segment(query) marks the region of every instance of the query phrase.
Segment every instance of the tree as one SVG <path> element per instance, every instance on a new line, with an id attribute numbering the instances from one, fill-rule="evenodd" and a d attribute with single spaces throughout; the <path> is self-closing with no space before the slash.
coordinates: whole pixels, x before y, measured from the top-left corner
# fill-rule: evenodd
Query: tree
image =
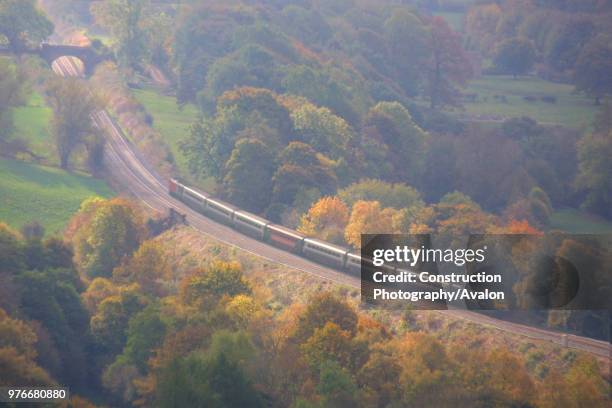
<path id="1" fill-rule="evenodd" d="M 86 221 L 79 226 L 73 238 L 76 263 L 86 275 L 92 278 L 99 277 L 110 277 L 114 268 L 120 264 L 126 256 L 130 256 L 139 246 L 145 234 L 144 221 L 134 205 L 124 199 L 117 198 L 109 200 L 99 200 L 81 209 L 76 218 L 89 213 Z"/>
<path id="2" fill-rule="evenodd" d="M 350 218 L 345 231 L 345 241 L 356 248 L 361 248 L 361 234 L 394 233 L 394 225 L 393 218 L 398 212 L 391 208 L 382 209 L 379 201 L 365 201 L 359 200 L 353 206 Z"/>
<path id="3" fill-rule="evenodd" d="M 340 329 L 349 333 L 353 337 L 357 330 L 358 317 L 354 309 L 348 303 L 337 296 L 329 292 L 325 292 L 316 295 L 311 299 L 303 312 L 298 318 L 298 322 L 292 337 L 300 344 L 310 338 L 315 331 L 322 328 L 329 322 L 333 323 Z"/>
<path id="4" fill-rule="evenodd" d="M 121 61 L 125 63 L 128 67 L 137 68 L 139 64 L 145 56 L 146 48 L 146 39 L 143 27 L 144 12 L 147 10 L 148 0 L 110 0 L 108 1 L 92 3 L 91 12 L 95 19 L 97 24 L 108 30 L 116 40 L 117 46 L 117 55 Z"/>
<path id="5" fill-rule="evenodd" d="M 30 45 L 37 45 L 53 33 L 54 27 L 41 10 L 37 6 L 35 0 L 3 0 L 0 4 L 0 32 L 8 41 L 10 48 L 15 52 L 19 52 L 23 51 Z"/>
<path id="6" fill-rule="evenodd" d="M 445 105 L 452 105 L 457 104 L 457 93 L 456 85 L 463 85 L 472 73 L 470 63 L 461 45 L 460 36 L 451 29 L 444 18 L 436 16 L 430 20 L 429 29 L 429 56 L 423 66 L 428 81 L 426 92 L 430 100 L 430 108 L 435 109 Z"/>
<path id="7" fill-rule="evenodd" d="M 392 168 L 391 174 L 385 174 L 386 178 L 394 181 L 412 183 L 418 182 L 422 171 L 425 148 L 429 135 L 420 128 L 414 121 L 409 111 L 401 104 L 397 102 L 380 102 L 369 110 L 365 120 L 364 133 L 364 138 L 372 138 L 385 146 L 385 160 Z"/>
<path id="8" fill-rule="evenodd" d="M 53 109 L 52 127 L 61 168 L 68 169 L 70 157 L 75 149 L 80 146 L 85 146 L 89 151 L 92 163 L 98 163 L 100 150 L 99 146 L 103 143 L 98 129 L 93 126 L 92 115 L 100 109 L 100 100 L 90 92 L 84 83 L 75 78 L 59 79 L 53 80 L 50 84 L 48 90 L 51 105 Z"/>
<path id="9" fill-rule="evenodd" d="M 391 207 L 397 209 L 401 209 L 416 206 L 423 206 L 424 204 L 418 191 L 412 187 L 404 184 L 392 184 L 379 180 L 369 179 L 365 179 L 352 184 L 338 192 L 338 196 L 350 207 L 359 200 L 368 201 L 378 201 L 384 207 Z"/>
<path id="10" fill-rule="evenodd" d="M 601 98 L 612 93 L 612 78 L 609 74 L 612 70 L 612 38 L 604 34 L 600 34 L 589 41 L 582 50 L 574 67 L 576 88 L 585 92 L 595 98 L 596 104 L 599 105 Z"/>
<path id="11" fill-rule="evenodd" d="M 24 80 L 20 71 L 16 65 L 11 63 L 9 59 L 3 58 L 0 61 L 0 146 L 4 150 L 5 146 L 8 142 L 7 138 L 11 135 L 13 128 L 11 108 L 22 104 L 24 100 Z"/>
<path id="12" fill-rule="evenodd" d="M 535 62 L 536 52 L 534 45 L 530 40 L 523 38 L 512 38 L 503 41 L 497 45 L 494 58 L 494 63 L 497 68 L 505 72 L 511 73 L 515 78 L 519 75 L 529 72 L 532 68 Z"/>
<path id="13" fill-rule="evenodd" d="M 349 209 L 343 201 L 336 197 L 324 197 L 315 203 L 301 219 L 298 231 L 308 236 L 315 237 L 330 242 L 340 244 L 343 242 L 343 236 L 345 228 L 349 218 Z"/>
<path id="14" fill-rule="evenodd" d="M 291 113 L 294 128 L 298 135 L 300 141 L 309 144 L 316 150 L 334 158 L 342 157 L 346 155 L 346 150 L 353 137 L 353 131 L 345 120 L 333 114 L 329 109 L 315 106 L 310 104 L 306 104 Z"/>
<path id="15" fill-rule="evenodd" d="M 130 319 L 139 312 L 144 309 L 146 302 L 139 290 L 137 283 L 132 285 L 126 286 L 120 288 L 117 295 L 110 296 L 101 301 L 96 311 L 92 316 L 90 320 L 90 327 L 94 340 L 108 352 L 112 354 L 118 354 L 124 346 L 127 339 L 127 333 Z"/>
<path id="16" fill-rule="evenodd" d="M 216 261 L 205 269 L 199 269 L 194 271 L 183 279 L 180 284 L 180 295 L 183 302 L 187 304 L 205 307 L 216 305 L 221 298 L 226 295 L 232 297 L 241 294 L 251 294 L 251 289 L 248 283 L 244 278 L 240 264 L 235 262 L 231 263 Z"/>
<path id="17" fill-rule="evenodd" d="M 586 208 L 608 217 L 612 217 L 612 180 L 610 176 L 612 173 L 612 162 L 609 158 L 612 153 L 612 129 L 606 132 L 594 133 L 588 133 L 582 138 L 578 144 L 579 172 L 577 180 L 577 185 L 586 190 L 587 196 L 583 204 Z"/>
<path id="18" fill-rule="evenodd" d="M 224 187 L 229 200 L 240 207 L 258 213 L 264 210 L 269 205 L 272 189 L 272 179 L 275 169 L 274 156 L 266 145 L 257 139 L 241 139 L 236 144 L 229 159 L 225 165 Z"/>
<path id="19" fill-rule="evenodd" d="M 398 80 L 404 91 L 409 95 L 416 95 L 418 92 L 419 84 L 422 80 L 422 72 L 419 71 L 419 63 L 422 63 L 427 57 L 429 52 L 427 27 L 419 17 L 406 9 L 397 8 L 392 14 L 384 23 L 384 32 L 389 54 L 389 58 L 393 62 Z"/>
<path id="20" fill-rule="evenodd" d="M 160 280 L 169 279 L 171 275 L 171 270 L 168 258 L 161 244 L 157 241 L 148 240 L 142 243 L 138 249 L 129 260 L 120 266 L 114 269 L 112 274 L 115 281 L 125 284 L 134 282 L 138 283 L 145 293 L 157 295 L 163 294 Z"/>

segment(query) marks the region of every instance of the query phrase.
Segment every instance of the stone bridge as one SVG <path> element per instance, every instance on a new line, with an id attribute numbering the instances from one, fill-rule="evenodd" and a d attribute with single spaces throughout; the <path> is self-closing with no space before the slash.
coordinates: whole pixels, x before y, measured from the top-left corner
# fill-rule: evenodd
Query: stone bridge
<path id="1" fill-rule="evenodd" d="M 96 66 L 101 62 L 108 60 L 114 60 L 114 58 L 110 52 L 97 49 L 91 46 L 87 46 L 65 45 L 44 43 L 37 49 L 30 52 L 37 54 L 42 58 L 50 65 L 58 58 L 64 56 L 70 56 L 78 58 L 84 64 L 85 76 L 89 77 L 93 74 Z"/>

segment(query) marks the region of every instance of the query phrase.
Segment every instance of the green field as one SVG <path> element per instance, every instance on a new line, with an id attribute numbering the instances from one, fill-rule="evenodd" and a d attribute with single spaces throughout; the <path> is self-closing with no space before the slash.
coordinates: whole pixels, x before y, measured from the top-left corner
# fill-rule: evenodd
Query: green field
<path id="1" fill-rule="evenodd" d="M 13 135 L 26 141 L 33 152 L 50 160 L 54 160 L 57 157 L 52 138 L 49 132 L 49 125 L 52 114 L 51 108 L 47 106 L 42 96 L 36 92 L 33 91 L 25 105 L 13 109 L 13 117 L 15 129 Z"/>
<path id="2" fill-rule="evenodd" d="M 179 148 L 179 142 L 187 137 L 191 124 L 196 120 L 198 113 L 197 108 L 192 105 L 187 105 L 180 109 L 174 97 L 162 95 L 152 90 L 133 90 L 134 95 L 145 108 L 148 113 L 154 118 L 153 126 L 161 135 L 170 148 L 176 160 L 180 173 L 187 174 L 187 167 L 186 160 Z"/>
<path id="3" fill-rule="evenodd" d="M 34 220 L 39 221 L 45 228 L 48 233 L 55 233 L 62 230 L 71 216 L 77 211 L 82 201 L 88 197 L 95 196 L 109 197 L 113 194 L 103 181 L 78 173 L 70 173 L 56 168 L 41 166 L 13 160 L 0 159 L 0 221 L 5 222 L 14 228 L 18 228 Z"/>
<path id="4" fill-rule="evenodd" d="M 586 127 L 590 125 L 597 110 L 592 99 L 575 93 L 572 85 L 549 82 L 538 78 L 528 77 L 514 79 L 510 76 L 503 76 L 485 76 L 470 82 L 464 94 L 476 94 L 476 102 L 465 102 L 466 114 L 485 120 L 499 120 L 510 117 L 529 116 L 538 121 L 545 124 L 558 124 L 576 128 Z M 555 103 L 542 101 L 541 97 L 552 97 L 557 99 Z M 537 98 L 536 102 L 523 99 L 527 97 Z M 501 98 L 505 96 L 505 102 Z"/>
<path id="5" fill-rule="evenodd" d="M 597 216 L 584 213 L 574 209 L 563 209 L 555 212 L 551 218 L 551 228 L 562 230 L 567 232 L 581 234 L 579 233 L 587 234 L 591 233 L 596 234 L 612 233 L 612 222 L 606 220 Z"/>

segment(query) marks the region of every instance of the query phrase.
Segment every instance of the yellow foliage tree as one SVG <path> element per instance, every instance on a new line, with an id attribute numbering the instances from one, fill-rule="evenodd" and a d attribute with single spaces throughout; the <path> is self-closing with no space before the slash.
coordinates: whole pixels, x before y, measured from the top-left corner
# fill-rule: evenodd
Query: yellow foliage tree
<path id="1" fill-rule="evenodd" d="M 149 240 L 142 243 L 139 248 L 129 260 L 113 270 L 113 277 L 115 281 L 123 283 L 137 282 L 146 293 L 162 295 L 162 287 L 160 280 L 169 278 L 171 274 L 170 264 L 162 246 L 158 241 Z"/>
<path id="2" fill-rule="evenodd" d="M 349 217 L 349 208 L 337 197 L 324 197 L 315 203 L 306 214 L 302 217 L 298 231 L 308 236 L 318 238 L 330 242 L 339 244 L 343 242 L 343 232 L 347 224 Z"/>
<path id="3" fill-rule="evenodd" d="M 395 233 L 394 220 L 397 216 L 398 211 L 391 208 L 382 209 L 379 202 L 375 201 L 357 201 L 353 206 L 350 218 L 345 230 L 345 236 L 346 242 L 357 248 L 361 248 L 361 234 Z"/>

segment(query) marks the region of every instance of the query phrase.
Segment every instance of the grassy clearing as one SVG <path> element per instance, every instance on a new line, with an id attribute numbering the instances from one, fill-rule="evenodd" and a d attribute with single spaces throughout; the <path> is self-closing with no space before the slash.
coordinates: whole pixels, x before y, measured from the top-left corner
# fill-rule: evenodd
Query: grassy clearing
<path id="1" fill-rule="evenodd" d="M 536 78 L 529 77 L 514 79 L 510 76 L 485 76 L 470 82 L 464 94 L 476 94 L 476 101 L 465 102 L 466 112 L 471 115 L 476 115 L 485 119 L 502 119 L 510 117 L 529 116 L 542 123 L 563 125 L 575 128 L 588 127 L 592 122 L 594 114 L 597 110 L 593 100 L 582 95 L 574 94 L 574 87 L 571 85 L 555 83 Z M 542 97 L 554 98 L 554 103 L 542 101 Z M 524 98 L 536 99 L 530 101 Z"/>
<path id="2" fill-rule="evenodd" d="M 179 142 L 187 137 L 191 124 L 196 120 L 198 112 L 196 107 L 192 105 L 187 105 L 180 109 L 176 103 L 176 99 L 174 97 L 162 95 L 152 90 L 133 90 L 134 95 L 147 111 L 154 119 L 153 126 L 161 135 L 171 149 L 174 156 L 180 172 L 187 175 L 187 164 L 186 159 L 179 149 Z"/>
<path id="3" fill-rule="evenodd" d="M 41 166 L 13 160 L 0 159 L 0 220 L 15 228 L 19 228 L 29 222 L 36 220 L 42 224 L 48 233 L 55 233 L 62 230 L 71 216 L 77 211 L 82 201 L 91 196 L 109 197 L 113 194 L 103 181 L 78 173 L 70 173 L 56 168 Z"/>
<path id="4" fill-rule="evenodd" d="M 24 106 L 17 107 L 13 111 L 13 117 L 15 129 L 13 133 L 15 137 L 19 137 L 27 142 L 31 150 L 38 155 L 53 161 L 57 156 L 49 128 L 50 120 L 52 116 L 52 112 L 51 108 L 47 106 L 42 96 L 38 92 L 33 92 Z"/>
<path id="5" fill-rule="evenodd" d="M 589 214 L 573 209 L 563 209 L 555 212 L 551 218 L 551 227 L 554 229 L 558 229 L 572 233 L 595 234 L 599 234 L 612 233 L 612 222 L 606 220 L 598 216 Z"/>

